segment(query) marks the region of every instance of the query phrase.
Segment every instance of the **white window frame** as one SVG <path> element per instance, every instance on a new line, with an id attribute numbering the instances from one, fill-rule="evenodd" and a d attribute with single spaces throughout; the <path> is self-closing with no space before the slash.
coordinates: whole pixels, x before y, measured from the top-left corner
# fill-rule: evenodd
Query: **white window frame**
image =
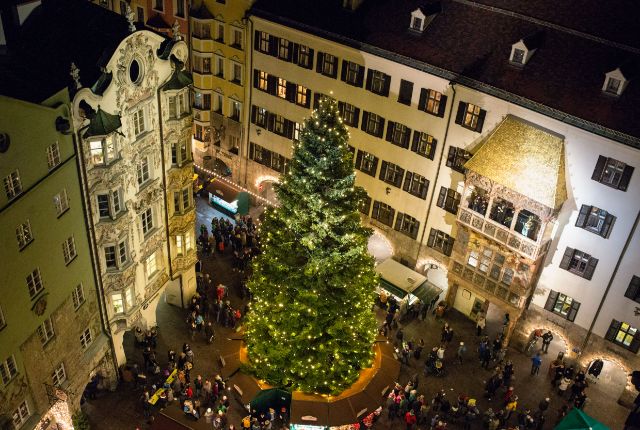
<path id="1" fill-rule="evenodd" d="M 104 245 L 103 249 L 105 261 L 105 266 L 107 270 L 120 270 L 128 264 L 129 260 L 129 251 L 127 241 L 127 237 L 120 239 L 117 243 Z M 110 259 L 107 258 L 108 253 L 113 255 L 113 260 L 110 266 L 109 264 Z"/>
<path id="2" fill-rule="evenodd" d="M 147 278 L 147 279 L 151 279 L 158 273 L 159 269 L 157 262 L 158 258 L 157 257 L 157 251 L 154 251 L 150 256 L 145 259 L 145 271 Z"/>
<path id="3" fill-rule="evenodd" d="M 214 54 L 215 66 L 215 71 L 214 75 L 223 79 L 224 79 L 225 73 L 225 57 L 218 55 Z"/>
<path id="4" fill-rule="evenodd" d="M 149 159 L 149 155 L 141 157 L 136 166 L 136 172 L 137 182 L 140 189 L 147 183 L 151 180 L 151 169 Z"/>
<path id="5" fill-rule="evenodd" d="M 243 65 L 240 63 L 236 61 L 231 61 L 231 82 L 235 83 L 239 85 L 242 85 L 243 81 L 242 79 L 243 75 Z"/>
<path id="6" fill-rule="evenodd" d="M 26 277 L 26 281 L 29 293 L 31 299 L 35 298 L 44 288 L 43 282 L 39 267 L 37 267 Z"/>
<path id="7" fill-rule="evenodd" d="M 217 21 L 216 20 L 215 39 L 216 41 L 220 43 L 224 43 L 225 37 L 225 25 L 223 22 Z"/>
<path id="8" fill-rule="evenodd" d="M 118 315 L 125 314 L 129 312 L 134 308 L 135 304 L 135 296 L 133 292 L 133 285 L 121 291 L 116 292 L 111 295 L 111 299 L 112 305 L 113 315 Z M 119 303 L 119 306 L 116 306 L 116 303 Z"/>
<path id="9" fill-rule="evenodd" d="M 184 247 L 184 239 L 182 235 L 176 235 L 175 238 L 176 255 L 178 256 L 182 256 L 185 254 Z"/>
<path id="10" fill-rule="evenodd" d="M 5 386 L 9 384 L 15 377 L 19 373 L 16 361 L 13 354 L 8 357 L 2 362 L 0 364 L 0 377 L 2 381 Z"/>
<path id="11" fill-rule="evenodd" d="M 65 240 L 62 245 L 63 251 L 64 260 L 67 265 L 73 261 L 77 256 L 77 251 L 73 235 Z"/>
<path id="12" fill-rule="evenodd" d="M 16 228 L 16 237 L 20 251 L 23 249 L 32 242 L 34 238 L 32 232 L 29 219 L 28 219 L 23 223 L 19 224 Z"/>
<path id="13" fill-rule="evenodd" d="M 243 29 L 232 27 L 232 37 L 231 46 L 239 49 L 243 49 Z"/>
<path id="14" fill-rule="evenodd" d="M 121 199 L 121 189 L 117 189 L 112 191 L 96 194 L 96 206 L 98 217 L 101 219 L 115 219 L 123 210 Z M 99 196 L 107 196 L 108 212 L 107 216 L 102 214 L 100 208 Z"/>
<path id="15" fill-rule="evenodd" d="M 67 192 L 65 187 L 59 193 L 55 195 L 53 199 L 54 203 L 54 208 L 55 206 L 57 216 L 59 217 L 66 212 L 69 208 L 69 201 Z"/>
<path id="16" fill-rule="evenodd" d="M 27 422 L 31 415 L 31 412 L 29 408 L 27 400 L 25 400 L 12 412 L 12 421 L 15 428 L 18 429 L 20 428 Z"/>
<path id="17" fill-rule="evenodd" d="M 477 128 L 480 115 L 482 109 L 477 105 L 472 104 L 468 103 L 466 107 L 465 112 L 462 123 L 464 126 L 473 130 L 476 130 Z"/>
<path id="18" fill-rule="evenodd" d="M 79 283 L 74 289 L 72 292 L 72 301 L 74 306 L 74 310 L 78 310 L 82 305 L 85 301 L 85 295 L 83 285 L 82 283 Z"/>
<path id="19" fill-rule="evenodd" d="M 83 350 L 85 350 L 90 346 L 93 341 L 93 337 L 91 327 L 87 327 L 83 332 L 80 337 L 80 343 Z"/>
<path id="20" fill-rule="evenodd" d="M 376 70 L 372 70 L 371 81 L 371 91 L 377 94 L 383 93 L 384 88 L 386 80 L 386 75 L 384 72 Z"/>
<path id="21" fill-rule="evenodd" d="M 63 361 L 62 363 L 61 361 L 57 367 L 53 369 L 52 374 L 52 385 L 59 387 L 60 386 L 67 380 L 67 377 L 66 372 Z"/>
<path id="22" fill-rule="evenodd" d="M 216 92 L 215 91 L 212 95 L 212 103 L 213 111 L 220 114 L 223 114 L 224 97 L 223 94 Z"/>
<path id="23" fill-rule="evenodd" d="M 287 89 L 287 80 L 283 78 L 279 78 L 277 79 L 276 90 L 276 95 L 281 98 L 284 99 L 288 98 L 287 97 L 286 91 Z"/>
<path id="24" fill-rule="evenodd" d="M 4 178 L 4 182 L 5 192 L 9 201 L 15 198 L 23 192 L 18 168 Z"/>
<path id="25" fill-rule="evenodd" d="M 56 335 L 52 319 L 50 318 L 45 319 L 39 327 L 38 325 L 37 332 L 39 337 L 41 341 L 42 346 L 44 346 L 50 342 Z"/>
<path id="26" fill-rule="evenodd" d="M 232 99 L 230 99 L 230 114 L 229 118 L 230 118 L 238 122 L 240 122 L 242 113 L 242 103 L 236 100 Z M 237 115 L 235 114 L 236 112 L 237 110 Z"/>
<path id="27" fill-rule="evenodd" d="M 89 155 L 91 164 L 95 166 L 102 166 L 107 165 L 119 158 L 116 146 L 116 141 L 114 136 L 109 136 L 101 139 L 89 140 Z"/>
<path id="28" fill-rule="evenodd" d="M 151 206 L 141 213 L 140 218 L 141 226 L 143 234 L 145 237 L 154 229 L 153 210 Z"/>
<path id="29" fill-rule="evenodd" d="M 136 139 L 147 131 L 147 122 L 148 122 L 146 109 L 148 107 L 144 106 L 137 109 L 133 112 L 131 116 L 134 135 Z"/>
<path id="30" fill-rule="evenodd" d="M 59 143 L 55 142 L 46 148 L 47 158 L 47 162 L 49 170 L 51 170 L 60 164 L 60 156 Z"/>

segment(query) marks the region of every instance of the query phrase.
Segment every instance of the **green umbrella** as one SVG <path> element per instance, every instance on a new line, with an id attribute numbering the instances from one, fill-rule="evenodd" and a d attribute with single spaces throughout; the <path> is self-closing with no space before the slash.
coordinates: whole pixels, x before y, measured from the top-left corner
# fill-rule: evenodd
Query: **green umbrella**
<path id="1" fill-rule="evenodd" d="M 553 430 L 610 430 L 610 428 L 584 413 L 581 409 L 573 408 Z"/>

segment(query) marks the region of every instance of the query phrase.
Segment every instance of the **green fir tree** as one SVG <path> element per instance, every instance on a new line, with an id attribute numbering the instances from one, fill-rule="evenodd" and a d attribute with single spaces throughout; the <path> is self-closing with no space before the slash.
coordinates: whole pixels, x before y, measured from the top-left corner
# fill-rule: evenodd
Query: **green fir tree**
<path id="1" fill-rule="evenodd" d="M 372 347 L 376 334 L 376 323 L 372 310 L 377 275 L 374 270 L 374 260 L 367 252 L 367 242 L 372 230 L 362 226 L 358 209 L 366 194 L 362 188 L 354 186 L 355 178 L 352 153 L 348 149 L 348 132 L 340 117 L 335 99 L 321 99 L 319 108 L 306 120 L 298 142 L 294 142 L 294 149 L 289 171 L 283 175 L 276 191 L 280 205 L 266 211 L 260 230 L 263 252 L 255 259 L 252 276 L 248 285 L 254 296 L 247 318 L 247 345 L 252 368 L 256 376 L 272 384 L 306 392 L 336 394 L 351 385 L 359 376 L 359 370 L 371 366 L 373 357 Z"/>

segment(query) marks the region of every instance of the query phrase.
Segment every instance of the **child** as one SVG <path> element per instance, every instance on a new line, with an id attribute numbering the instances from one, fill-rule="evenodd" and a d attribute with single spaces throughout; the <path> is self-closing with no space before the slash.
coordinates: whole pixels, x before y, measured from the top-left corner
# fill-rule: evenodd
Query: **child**
<path id="1" fill-rule="evenodd" d="M 558 386 L 558 395 L 562 397 L 563 397 L 565 392 L 571 383 L 570 379 L 566 377 L 563 377 Z"/>

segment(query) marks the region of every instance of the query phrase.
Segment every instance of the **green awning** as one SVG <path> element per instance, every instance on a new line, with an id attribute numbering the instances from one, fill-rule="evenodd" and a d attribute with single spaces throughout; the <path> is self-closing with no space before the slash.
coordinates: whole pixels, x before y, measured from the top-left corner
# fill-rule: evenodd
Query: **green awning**
<path id="1" fill-rule="evenodd" d="M 610 430 L 610 428 L 586 414 L 581 409 L 573 408 L 553 430 Z"/>
<path id="2" fill-rule="evenodd" d="M 407 294 L 408 293 L 380 277 L 380 287 L 395 296 L 401 299 L 403 299 Z"/>
<path id="3" fill-rule="evenodd" d="M 428 282 L 424 282 L 411 293 L 420 299 L 424 303 L 429 304 L 433 299 L 441 294 L 443 290 L 440 288 Z"/>
<path id="4" fill-rule="evenodd" d="M 95 136 L 106 136 L 118 130 L 122 125 L 119 114 L 114 115 L 104 111 L 98 106 L 97 112 L 90 119 L 89 125 L 83 135 L 84 139 Z"/>

